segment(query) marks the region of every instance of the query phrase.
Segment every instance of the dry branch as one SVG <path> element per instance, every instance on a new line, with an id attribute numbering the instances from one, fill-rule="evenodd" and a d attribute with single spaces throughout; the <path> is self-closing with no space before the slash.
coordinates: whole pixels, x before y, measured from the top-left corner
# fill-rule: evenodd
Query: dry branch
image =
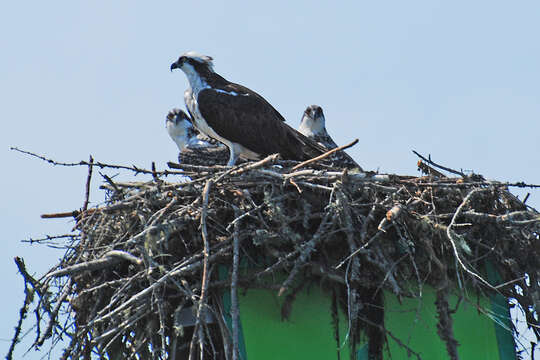
<path id="1" fill-rule="evenodd" d="M 297 170 L 297 169 L 307 165 L 326 158 L 335 153 L 339 151 L 342 151 L 351 147 L 357 144 L 360 140 L 356 139 L 354 141 L 346 145 L 332 149 L 321 155 L 303 162 L 294 166 L 293 165 L 292 171 Z"/>

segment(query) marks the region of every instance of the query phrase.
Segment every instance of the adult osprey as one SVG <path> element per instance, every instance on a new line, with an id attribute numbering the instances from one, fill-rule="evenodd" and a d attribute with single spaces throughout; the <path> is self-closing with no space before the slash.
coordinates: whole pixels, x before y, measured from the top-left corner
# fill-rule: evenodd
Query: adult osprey
<path id="1" fill-rule="evenodd" d="M 209 165 L 213 165 L 217 164 L 221 165 L 225 164 L 228 159 L 227 151 L 225 146 L 216 144 L 216 141 L 209 138 L 201 134 L 193 127 L 191 117 L 182 110 L 174 108 L 166 115 L 166 128 L 168 133 L 171 138 L 177 145 L 180 152 L 178 155 L 178 163 L 186 162 L 194 164 Z"/>
<path id="2" fill-rule="evenodd" d="M 337 147 L 337 145 L 327 132 L 325 125 L 325 119 L 322 108 L 317 105 L 309 105 L 304 112 L 298 131 L 307 137 L 319 143 L 328 149 L 333 149 Z M 358 168 L 361 172 L 363 170 L 348 154 L 343 151 L 338 151 L 332 159 L 339 163 L 347 167 Z"/>
<path id="3" fill-rule="evenodd" d="M 229 82 L 218 74 L 214 72 L 212 58 L 192 52 L 187 52 L 171 65 L 171 69 L 181 69 L 187 76 L 190 86 L 184 93 L 184 97 L 188 110 L 192 114 L 195 127 L 202 133 L 227 145 L 230 153 L 228 165 L 233 166 L 239 156 L 243 158 L 254 160 L 275 153 L 280 153 L 284 159 L 301 160 L 306 160 L 323 153 L 325 149 L 286 124 L 284 118 L 265 99 L 255 92 L 243 86 Z"/>

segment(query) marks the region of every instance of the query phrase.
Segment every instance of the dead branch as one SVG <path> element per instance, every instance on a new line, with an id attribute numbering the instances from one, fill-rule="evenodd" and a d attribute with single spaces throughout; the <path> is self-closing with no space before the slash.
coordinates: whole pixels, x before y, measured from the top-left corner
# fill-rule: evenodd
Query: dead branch
<path id="1" fill-rule="evenodd" d="M 194 359 L 195 354 L 194 351 L 194 341 L 197 337 L 200 347 L 200 359 L 203 359 L 204 347 L 204 340 L 201 336 L 203 332 L 200 332 L 200 320 L 201 312 L 205 305 L 206 299 L 205 297 L 208 283 L 208 264 L 210 253 L 210 248 L 207 229 L 207 225 L 206 221 L 208 208 L 209 194 L 211 188 L 213 184 L 213 180 L 208 180 L 203 190 L 202 197 L 201 224 L 201 232 L 203 244 L 203 265 L 201 285 L 201 292 L 197 312 L 197 318 L 190 347 L 189 360 Z"/>
<path id="2" fill-rule="evenodd" d="M 476 278 L 490 288 L 494 290 L 496 289 L 493 286 L 476 273 L 468 269 L 468 268 L 463 262 L 459 253 L 457 243 L 455 239 L 455 236 L 451 229 L 454 225 L 456 220 L 460 215 L 464 206 L 470 199 L 475 193 L 482 191 L 486 191 L 486 189 L 477 188 L 470 191 L 468 195 L 464 199 L 455 212 L 450 223 L 446 229 L 447 236 L 451 243 L 454 254 L 457 261 L 460 265 L 462 269 L 472 276 Z M 469 245 L 463 244 L 459 246 L 462 248 Z"/>
<path id="3" fill-rule="evenodd" d="M 412 150 L 412 152 L 424 161 L 428 163 L 430 165 L 434 166 L 443 170 L 462 177 L 466 177 L 467 176 L 463 172 L 459 171 L 440 165 L 436 163 L 431 160 L 431 156 L 428 157 L 430 158 L 426 158 L 414 150 Z"/>
<path id="4" fill-rule="evenodd" d="M 239 357 L 239 322 L 238 293 L 237 286 L 239 273 L 238 272 L 240 252 L 239 246 L 240 242 L 239 234 L 240 228 L 240 219 L 234 223 L 233 246 L 233 263 L 231 281 L 231 313 L 232 323 L 233 345 L 232 359 L 237 360 Z M 235 208 L 235 216 L 239 219 L 238 212 L 239 214 L 239 209 Z"/>
<path id="5" fill-rule="evenodd" d="M 313 158 L 305 161 L 299 164 L 292 167 L 293 171 L 298 169 L 302 167 L 320 160 L 324 159 L 333 154 L 339 151 L 342 151 L 351 147 L 357 144 L 359 140 L 355 139 L 354 141 L 346 145 L 332 149 L 323 154 Z"/>
<path id="6" fill-rule="evenodd" d="M 126 252 L 117 250 L 112 250 L 107 252 L 102 259 L 95 260 L 81 263 L 62 269 L 57 270 L 49 273 L 44 278 L 60 277 L 58 276 L 71 275 L 85 271 L 92 271 L 104 269 L 117 264 L 123 260 L 131 262 L 137 265 L 141 265 L 143 261 L 136 257 Z"/>

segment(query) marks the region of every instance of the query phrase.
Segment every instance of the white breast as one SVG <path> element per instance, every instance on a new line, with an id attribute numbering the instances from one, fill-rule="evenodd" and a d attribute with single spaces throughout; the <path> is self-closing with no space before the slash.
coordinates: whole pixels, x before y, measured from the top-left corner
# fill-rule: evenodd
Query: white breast
<path id="1" fill-rule="evenodd" d="M 166 127 L 167 131 L 171 138 L 177 145 L 181 152 L 187 146 L 188 142 L 187 132 L 186 128 L 183 123 L 176 125 L 171 121 L 166 121 Z"/>

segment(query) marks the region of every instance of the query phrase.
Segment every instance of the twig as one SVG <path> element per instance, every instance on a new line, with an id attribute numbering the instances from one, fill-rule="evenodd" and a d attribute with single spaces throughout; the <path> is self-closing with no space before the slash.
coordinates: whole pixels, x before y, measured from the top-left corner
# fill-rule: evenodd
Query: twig
<path id="1" fill-rule="evenodd" d="M 35 279 L 27 272 L 25 264 L 23 259 L 19 257 L 15 257 L 14 260 L 17 266 L 19 271 L 26 281 L 31 284 L 32 288 L 37 292 L 40 297 L 44 296 L 43 295 L 39 282 Z"/>
<path id="2" fill-rule="evenodd" d="M 293 268 L 290 272 L 288 277 L 282 284 L 278 293 L 278 296 L 282 296 L 288 289 L 291 284 L 296 277 L 300 270 L 306 263 L 309 259 L 319 243 L 326 232 L 326 227 L 328 223 L 329 218 L 334 215 L 334 212 L 329 210 L 322 219 L 316 232 L 310 240 L 305 242 L 301 247 L 300 253 L 296 260 Z"/>
<path id="3" fill-rule="evenodd" d="M 53 327 L 57 322 L 58 311 L 59 312 L 62 305 L 66 300 L 67 296 L 71 294 L 70 293 L 72 288 L 72 279 L 69 279 L 67 283 L 64 286 L 62 290 L 60 295 L 56 301 L 56 304 L 52 311 L 48 322 L 44 332 L 43 332 L 38 340 L 37 340 L 35 345 L 39 346 L 43 345 L 44 341 L 52 335 L 52 331 Z"/>
<path id="4" fill-rule="evenodd" d="M 119 211 L 126 210 L 137 206 L 137 203 L 130 201 L 133 199 L 125 199 L 124 203 L 120 203 L 113 205 L 104 207 L 87 209 L 86 211 L 82 212 L 79 210 L 75 210 L 68 212 L 64 212 L 48 214 L 42 214 L 40 217 L 45 219 L 50 218 L 64 218 L 69 217 L 78 218 L 82 215 L 86 216 L 97 212 L 112 213 Z"/>
<path id="5" fill-rule="evenodd" d="M 162 180 L 160 179 L 159 178 L 157 170 L 156 172 L 156 167 L 155 162 L 152 162 L 151 164 L 152 176 L 155 183 L 158 191 L 161 191 L 161 186 Z"/>
<path id="6" fill-rule="evenodd" d="M 92 339 L 92 343 L 97 344 L 109 338 L 114 335 L 114 336 L 103 348 L 104 351 L 111 346 L 115 339 L 122 335 L 122 331 L 130 328 L 135 323 L 148 314 L 148 309 L 143 305 L 134 310 L 134 314 L 116 326 L 111 329 Z"/>
<path id="7" fill-rule="evenodd" d="M 90 192 L 90 185 L 92 176 L 93 164 L 94 160 L 92 156 L 90 154 L 89 159 L 88 172 L 85 189 L 85 199 L 82 207 L 82 211 L 86 211 L 88 207 Z"/>
<path id="8" fill-rule="evenodd" d="M 31 152 L 19 149 L 16 147 L 10 147 L 10 149 L 21 153 L 35 157 L 56 166 L 64 166 L 68 167 L 81 166 L 87 166 L 91 165 L 89 162 L 81 160 L 80 162 L 73 163 L 59 162 L 45 157 Z M 136 174 L 140 174 L 139 173 L 152 175 L 155 173 L 149 170 L 135 166 L 136 165 L 129 166 L 110 164 L 98 162 L 94 162 L 93 165 L 98 167 L 102 169 L 107 168 L 129 170 Z M 182 171 L 175 171 L 163 170 L 165 171 L 155 172 L 156 175 L 185 175 L 186 173 Z"/>
<path id="9" fill-rule="evenodd" d="M 515 182 L 511 183 L 509 182 L 487 181 L 461 182 L 452 182 L 440 181 L 438 182 L 414 182 L 415 186 L 430 187 L 445 187 L 468 188 L 482 186 L 490 186 L 500 188 L 514 187 L 523 188 L 540 188 L 540 184 L 529 184 L 522 182 Z M 411 179 L 404 179 L 399 181 L 404 184 L 412 184 Z M 450 178 L 449 181 L 455 181 L 456 178 Z"/>
<path id="10" fill-rule="evenodd" d="M 121 193 L 121 191 L 120 189 L 110 177 L 106 174 L 99 172 L 99 173 L 105 180 L 114 190 L 117 194 Z"/>
<path id="11" fill-rule="evenodd" d="M 387 220 L 388 216 L 388 211 L 387 215 L 379 225 L 375 234 L 368 240 L 363 243 L 359 248 L 352 252 L 346 257 L 337 265 L 336 264 L 335 269 L 339 269 L 341 267 L 350 259 L 360 253 L 366 250 L 369 245 L 380 236 L 386 232 L 387 222 L 383 223 L 384 220 Z M 365 220 L 360 232 L 360 238 L 363 242 L 367 234 L 368 227 L 370 222 L 374 220 L 374 214 L 376 209 L 376 205 L 373 205 Z M 394 212 L 389 211 L 391 215 L 395 212 L 401 212 L 401 207 L 398 211 L 394 210 Z"/>
<path id="12" fill-rule="evenodd" d="M 443 280 L 444 285 L 439 288 L 436 293 L 436 299 L 435 303 L 438 317 L 437 332 L 440 337 L 446 344 L 447 352 L 451 360 L 459 360 L 457 348 L 458 343 L 454 336 L 453 325 L 453 320 L 450 314 L 448 299 L 448 279 Z"/>
<path id="13" fill-rule="evenodd" d="M 57 218 L 63 218 L 70 217 L 77 218 L 80 214 L 81 212 L 78 210 L 74 210 L 70 212 L 66 212 L 47 214 L 42 214 L 40 217 L 44 219 Z M 94 209 L 89 209 L 92 210 Z"/>
<path id="14" fill-rule="evenodd" d="M 484 213 L 480 213 L 470 210 L 471 211 L 462 212 L 462 216 L 466 218 L 475 220 L 479 222 L 491 223 L 504 224 L 516 225 L 517 226 L 528 225 L 536 223 L 540 223 L 540 214 L 531 219 L 518 220 L 519 218 L 523 218 L 532 215 L 530 212 L 524 211 L 517 211 L 509 213 L 502 215 L 495 215 Z"/>
<path id="15" fill-rule="evenodd" d="M 263 159 L 253 163 L 249 163 L 241 168 L 232 172 L 231 174 L 234 175 L 239 175 L 253 169 L 259 168 L 265 165 L 274 163 L 280 158 L 280 154 L 272 154 Z"/>
<path id="16" fill-rule="evenodd" d="M 429 164 L 434 166 L 451 173 L 458 175 L 462 177 L 466 177 L 466 174 L 462 173 L 464 172 L 459 171 L 446 167 L 445 167 L 434 162 L 430 159 L 426 158 L 414 150 L 412 150 L 413 153 Z"/>
<path id="17" fill-rule="evenodd" d="M 472 271 L 468 269 L 466 265 L 462 261 L 457 248 L 451 229 L 455 222 L 457 218 L 461 213 L 464 206 L 474 194 L 480 191 L 486 191 L 486 189 L 479 188 L 475 188 L 469 192 L 457 209 L 450 223 L 446 229 L 446 233 L 448 238 L 449 239 L 453 249 L 454 255 L 456 259 L 464 271 L 470 275 L 476 278 L 481 282 L 490 288 L 496 291 L 495 287 L 485 280 L 479 275 Z"/>
<path id="18" fill-rule="evenodd" d="M 202 262 L 196 260 L 199 256 L 197 254 L 192 257 L 182 262 L 166 273 L 149 286 L 145 288 L 133 295 L 122 304 L 114 308 L 114 310 L 89 322 L 88 326 L 92 326 L 93 324 L 100 323 L 116 315 L 133 304 L 143 300 L 147 296 L 151 294 L 156 289 L 164 284 L 169 280 L 174 277 L 180 276 L 194 271 L 198 269 L 202 266 Z M 220 248 L 212 255 L 208 259 L 209 262 L 213 261 L 223 253 L 229 251 L 231 246 L 229 245 L 225 245 L 219 244 Z M 102 311 L 109 309 L 109 307 L 105 307 Z"/>
<path id="19" fill-rule="evenodd" d="M 210 252 L 210 248 L 207 229 L 207 223 L 206 221 L 209 197 L 209 193 L 213 184 L 213 180 L 209 178 L 203 190 L 202 197 L 201 226 L 201 232 L 203 244 L 203 265 L 201 285 L 201 292 L 197 312 L 197 319 L 193 333 L 193 338 L 190 347 L 189 358 L 190 360 L 194 359 L 195 354 L 194 349 L 194 340 L 196 336 L 199 336 L 198 342 L 199 341 L 201 356 L 201 360 L 203 351 L 204 343 L 203 339 L 201 339 L 200 334 L 197 334 L 200 326 L 200 319 L 202 310 L 205 305 L 206 298 L 205 297 L 208 284 L 208 267 Z"/>
<path id="20" fill-rule="evenodd" d="M 516 279 L 513 279 L 504 283 L 498 285 L 493 288 L 497 289 L 500 289 L 508 285 L 518 283 L 516 282 L 520 282 L 526 279 L 527 277 L 525 276 L 523 276 Z"/>
<path id="21" fill-rule="evenodd" d="M 336 152 L 344 150 L 351 147 L 355 145 L 359 142 L 359 139 L 355 139 L 354 141 L 346 145 L 332 149 L 323 154 L 308 160 L 302 162 L 292 167 L 293 171 L 311 163 L 318 161 L 327 157 Z"/>
<path id="22" fill-rule="evenodd" d="M 256 169 L 261 167 L 269 163 L 273 163 L 279 159 L 280 155 L 278 154 L 272 154 L 263 159 L 253 163 L 247 163 L 243 164 L 233 167 L 226 171 L 214 180 L 215 184 L 219 182 L 224 178 L 229 175 L 240 175 L 250 170 Z"/>
<path id="23" fill-rule="evenodd" d="M 238 302 L 237 293 L 238 271 L 239 261 L 239 244 L 240 240 L 239 237 L 240 225 L 241 221 L 240 220 L 234 223 L 233 244 L 233 266 L 231 280 L 231 314 L 232 322 L 233 344 L 233 350 L 232 359 L 237 360 L 239 356 L 239 343 L 238 339 L 239 335 L 239 326 L 238 322 L 239 314 Z M 236 210 L 237 214 L 240 211 Z"/>
<path id="24" fill-rule="evenodd" d="M 66 275 L 73 275 L 73 274 L 85 271 L 94 271 L 100 269 L 104 269 L 114 265 L 122 261 L 122 260 L 131 262 L 137 265 L 141 265 L 143 261 L 136 257 L 124 251 L 117 250 L 113 250 L 106 253 L 103 258 L 91 261 L 81 263 L 65 268 L 54 271 L 46 274 L 45 278 L 59 277 Z"/>
<path id="25" fill-rule="evenodd" d="M 152 215 L 152 216 L 149 220 L 149 225 L 152 226 L 156 225 L 158 223 L 163 219 L 165 215 L 167 215 L 178 202 L 178 198 L 174 197 L 165 207 Z"/>
<path id="26" fill-rule="evenodd" d="M 54 235 L 56 236 L 47 235 L 43 238 L 34 239 L 30 238 L 27 240 L 21 240 L 21 242 L 33 244 L 34 243 L 44 243 L 52 240 L 61 239 L 68 239 L 75 240 L 81 237 L 80 236 L 79 234 L 64 234 L 62 235 Z"/>
<path id="27" fill-rule="evenodd" d="M 27 315 L 28 309 L 33 300 L 34 296 L 34 292 L 29 289 L 27 285 L 27 279 L 25 275 L 21 272 L 22 277 L 23 275 L 25 298 L 23 304 L 19 312 L 19 319 L 15 328 L 15 332 L 9 348 L 8 352 L 6 356 L 6 360 L 12 360 L 13 352 L 17 343 L 19 343 L 20 339 L 20 335 L 22 328 L 22 324 Z M 22 263 L 23 267 L 25 265 Z M 19 266 L 19 264 L 16 265 Z"/>
<path id="28" fill-rule="evenodd" d="M 409 357 L 411 356 L 408 354 L 413 354 L 418 360 L 422 359 L 419 353 L 418 353 L 414 351 L 408 346 L 402 342 L 399 338 L 390 331 L 386 329 L 383 325 L 376 323 L 364 317 L 359 317 L 359 319 L 363 322 L 376 328 L 383 332 L 395 341 L 400 347 L 404 348 L 407 352 Z"/>
<path id="29" fill-rule="evenodd" d="M 231 222 L 227 225 L 226 230 L 227 231 L 229 232 L 234 225 L 246 217 L 250 216 L 254 213 L 269 205 L 268 204 L 264 202 L 259 205 L 256 206 L 248 211 L 245 212 L 241 215 L 237 217 Z M 288 198 L 287 194 L 282 196 L 274 197 L 274 201 L 280 201 L 284 199 Z"/>

